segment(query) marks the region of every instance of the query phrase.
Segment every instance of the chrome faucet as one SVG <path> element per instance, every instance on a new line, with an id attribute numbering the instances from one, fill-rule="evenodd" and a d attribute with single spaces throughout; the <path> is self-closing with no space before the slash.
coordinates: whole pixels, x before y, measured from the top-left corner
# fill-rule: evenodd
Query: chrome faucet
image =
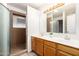
<path id="1" fill-rule="evenodd" d="M 64 38 L 67 40 L 70 40 L 70 37 L 67 33 Z"/>

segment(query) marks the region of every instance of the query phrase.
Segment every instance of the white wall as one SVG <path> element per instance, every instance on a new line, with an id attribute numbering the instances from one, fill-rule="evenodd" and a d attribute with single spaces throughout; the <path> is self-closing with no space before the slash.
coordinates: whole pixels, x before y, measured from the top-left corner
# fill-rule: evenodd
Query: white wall
<path id="1" fill-rule="evenodd" d="M 39 23 L 41 24 L 39 24 L 40 28 L 40 33 L 46 33 L 47 29 L 47 19 L 46 21 L 47 17 L 46 14 L 45 14 L 40 11 L 40 16 L 39 14 L 40 18 L 38 19 L 40 19 Z"/>
<path id="2" fill-rule="evenodd" d="M 76 24 L 75 26 L 76 22 L 76 15 L 74 14 L 70 14 L 72 15 L 68 15 L 67 18 L 67 32 L 71 34 L 76 33 Z"/>
<path id="3" fill-rule="evenodd" d="M 76 12 L 76 16 L 77 14 L 76 19 L 77 19 L 76 22 L 77 22 L 76 25 L 76 33 L 79 34 L 79 4 L 77 4 L 76 9 L 77 7 Z"/>
<path id="4" fill-rule="evenodd" d="M 25 19 L 27 19 L 26 23 L 27 21 L 27 34 L 28 36 L 27 39 L 28 37 L 27 42 L 27 49 L 29 53 L 31 50 L 31 36 L 35 34 L 39 34 L 39 11 L 29 6 L 27 6 L 27 16 L 26 14 L 27 18 Z"/>
<path id="5" fill-rule="evenodd" d="M 7 3 L 0 3 L 2 4 L 6 7 L 7 7 Z"/>
<path id="6" fill-rule="evenodd" d="M 7 5 L 7 7 L 11 10 L 13 10 L 19 12 L 26 14 L 26 11 L 23 10 L 10 5 Z"/>

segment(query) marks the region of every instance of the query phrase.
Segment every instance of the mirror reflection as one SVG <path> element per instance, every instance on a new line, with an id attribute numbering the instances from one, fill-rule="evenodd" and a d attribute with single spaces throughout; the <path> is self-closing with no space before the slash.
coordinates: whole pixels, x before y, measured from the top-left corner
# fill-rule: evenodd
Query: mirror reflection
<path id="1" fill-rule="evenodd" d="M 63 10 L 62 9 L 55 12 L 53 12 L 53 21 L 52 19 L 53 25 L 53 29 L 52 29 L 54 33 L 63 33 Z"/>
<path id="2" fill-rule="evenodd" d="M 67 33 L 72 34 L 76 32 L 76 10 L 75 5 L 69 5 L 69 7 L 66 7 L 65 10 L 65 18 L 66 16 L 65 21 L 65 26 L 66 24 L 65 29 L 65 33 Z"/>
<path id="3" fill-rule="evenodd" d="M 71 4 L 67 6 L 65 6 L 62 8 L 53 10 L 53 12 L 50 12 L 47 16 L 47 32 L 60 33 L 67 33 L 71 34 L 76 33 L 76 8 L 75 4 Z"/>

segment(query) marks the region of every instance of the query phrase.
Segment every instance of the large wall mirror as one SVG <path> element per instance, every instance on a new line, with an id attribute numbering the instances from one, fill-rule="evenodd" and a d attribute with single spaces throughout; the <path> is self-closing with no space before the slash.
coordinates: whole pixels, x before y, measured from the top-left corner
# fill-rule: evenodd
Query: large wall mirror
<path id="1" fill-rule="evenodd" d="M 54 33 L 63 33 L 63 9 L 60 9 L 55 12 L 53 12 L 53 20 L 52 21 L 53 25 L 53 29 L 52 29 Z"/>
<path id="2" fill-rule="evenodd" d="M 60 33 L 67 33 L 71 34 L 76 33 L 76 8 L 75 4 L 71 4 L 71 5 L 66 6 L 62 8 L 56 10 L 48 14 L 47 23 L 47 32 Z"/>
<path id="3" fill-rule="evenodd" d="M 59 9 L 52 12 L 53 13 L 48 14 L 47 23 L 47 32 L 59 33 L 63 33 L 63 9 Z"/>

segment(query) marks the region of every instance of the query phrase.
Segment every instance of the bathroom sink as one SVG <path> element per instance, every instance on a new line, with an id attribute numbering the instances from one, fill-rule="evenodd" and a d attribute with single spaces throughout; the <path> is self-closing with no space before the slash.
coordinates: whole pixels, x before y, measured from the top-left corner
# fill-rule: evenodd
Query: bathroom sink
<path id="1" fill-rule="evenodd" d="M 55 36 L 51 35 L 43 35 L 44 38 L 48 38 L 51 39 Z"/>
<path id="2" fill-rule="evenodd" d="M 79 40 L 69 39 L 62 38 L 60 37 L 56 37 L 53 35 L 43 35 L 42 37 L 47 39 L 50 40 L 54 40 L 60 42 L 70 43 L 74 44 L 75 43 L 79 43 Z"/>

